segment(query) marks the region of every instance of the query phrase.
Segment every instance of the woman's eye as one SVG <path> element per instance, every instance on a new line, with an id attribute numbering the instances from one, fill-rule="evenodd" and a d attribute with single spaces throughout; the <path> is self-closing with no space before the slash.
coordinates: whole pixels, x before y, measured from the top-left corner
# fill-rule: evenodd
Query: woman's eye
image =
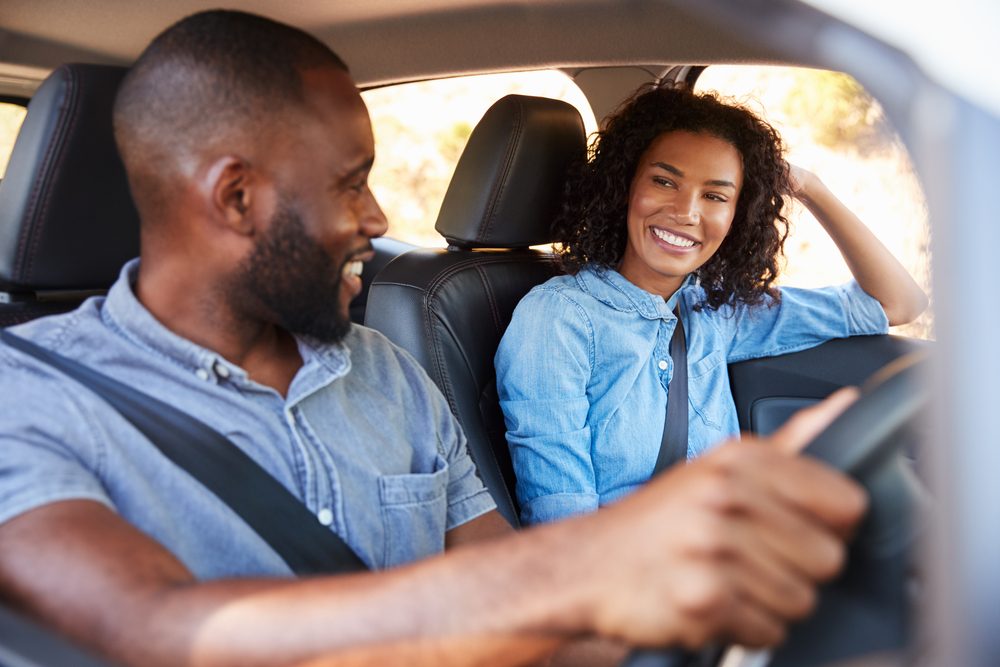
<path id="1" fill-rule="evenodd" d="M 716 201 L 722 203 L 729 201 L 726 197 L 715 193 L 706 193 L 706 198 L 712 201 Z"/>
<path id="2" fill-rule="evenodd" d="M 669 179 L 659 176 L 654 176 L 653 181 L 657 184 L 662 186 L 673 187 L 674 183 Z"/>

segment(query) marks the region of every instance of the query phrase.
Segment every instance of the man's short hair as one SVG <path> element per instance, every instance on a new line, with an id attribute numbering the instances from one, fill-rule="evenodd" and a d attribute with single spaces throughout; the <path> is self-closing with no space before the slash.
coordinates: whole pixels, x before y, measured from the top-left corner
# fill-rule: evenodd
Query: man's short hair
<path id="1" fill-rule="evenodd" d="M 123 158 L 140 212 L 148 205 L 163 206 L 167 183 L 185 159 L 204 149 L 233 139 L 250 140 L 262 131 L 287 121 L 288 106 L 303 103 L 302 69 L 332 67 L 347 71 L 346 65 L 328 46 L 301 30 L 255 15 L 237 11 L 213 10 L 190 15 L 160 33 L 142 53 L 120 87 L 114 107 L 115 138 Z"/>

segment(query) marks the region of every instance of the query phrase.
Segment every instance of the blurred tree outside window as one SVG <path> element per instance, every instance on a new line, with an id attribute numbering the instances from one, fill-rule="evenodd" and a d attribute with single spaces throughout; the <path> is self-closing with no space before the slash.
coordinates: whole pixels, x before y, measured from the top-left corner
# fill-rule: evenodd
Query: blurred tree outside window
<path id="1" fill-rule="evenodd" d="M 800 68 L 761 66 L 709 66 L 698 79 L 696 90 L 712 90 L 724 97 L 746 105 L 777 128 L 785 142 L 789 161 L 816 173 L 840 199 L 852 209 L 903 264 L 932 299 L 930 280 L 930 233 L 925 197 L 904 145 L 886 119 L 881 107 L 854 78 L 842 73 Z M 788 285 L 811 287 L 847 282 L 852 277 L 837 249 L 816 220 L 804 207 L 796 202 L 786 212 L 793 226 L 787 243 L 785 268 L 779 282 Z M 895 334 L 933 339 L 933 315 L 931 307 L 912 324 L 893 328 Z"/>
<path id="2" fill-rule="evenodd" d="M 4 176 L 15 141 L 26 114 L 26 107 L 19 105 L 0 101 L 0 180 Z"/>
<path id="3" fill-rule="evenodd" d="M 445 246 L 445 240 L 434 231 L 434 225 L 451 176 L 472 130 L 489 107 L 507 94 L 535 95 L 565 100 L 581 111 L 587 133 L 594 131 L 596 123 L 588 101 L 571 79 L 560 72 L 552 70 L 468 76 L 388 86 L 362 92 L 372 118 L 376 149 L 375 163 L 369 179 L 371 188 L 389 220 L 388 236 L 423 246 Z"/>

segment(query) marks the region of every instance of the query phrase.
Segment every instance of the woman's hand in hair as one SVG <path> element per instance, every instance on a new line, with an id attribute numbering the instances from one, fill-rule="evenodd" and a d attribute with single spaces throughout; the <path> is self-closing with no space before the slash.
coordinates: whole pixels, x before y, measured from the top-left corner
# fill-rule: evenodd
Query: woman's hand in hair
<path id="1" fill-rule="evenodd" d="M 806 196 L 806 193 L 812 181 L 818 180 L 817 176 L 812 172 L 788 162 L 789 170 L 789 183 L 792 195 L 798 199 Z"/>

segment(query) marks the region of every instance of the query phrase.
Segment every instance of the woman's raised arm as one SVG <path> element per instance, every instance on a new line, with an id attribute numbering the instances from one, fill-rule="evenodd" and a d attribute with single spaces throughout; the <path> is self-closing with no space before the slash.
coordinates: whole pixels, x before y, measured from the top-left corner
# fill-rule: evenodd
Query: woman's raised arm
<path id="1" fill-rule="evenodd" d="M 905 324 L 915 319 L 928 306 L 928 298 L 908 272 L 858 217 L 843 204 L 814 173 L 790 164 L 790 180 L 794 196 L 811 211 L 838 247 L 858 284 L 881 304 L 891 325 Z"/>

